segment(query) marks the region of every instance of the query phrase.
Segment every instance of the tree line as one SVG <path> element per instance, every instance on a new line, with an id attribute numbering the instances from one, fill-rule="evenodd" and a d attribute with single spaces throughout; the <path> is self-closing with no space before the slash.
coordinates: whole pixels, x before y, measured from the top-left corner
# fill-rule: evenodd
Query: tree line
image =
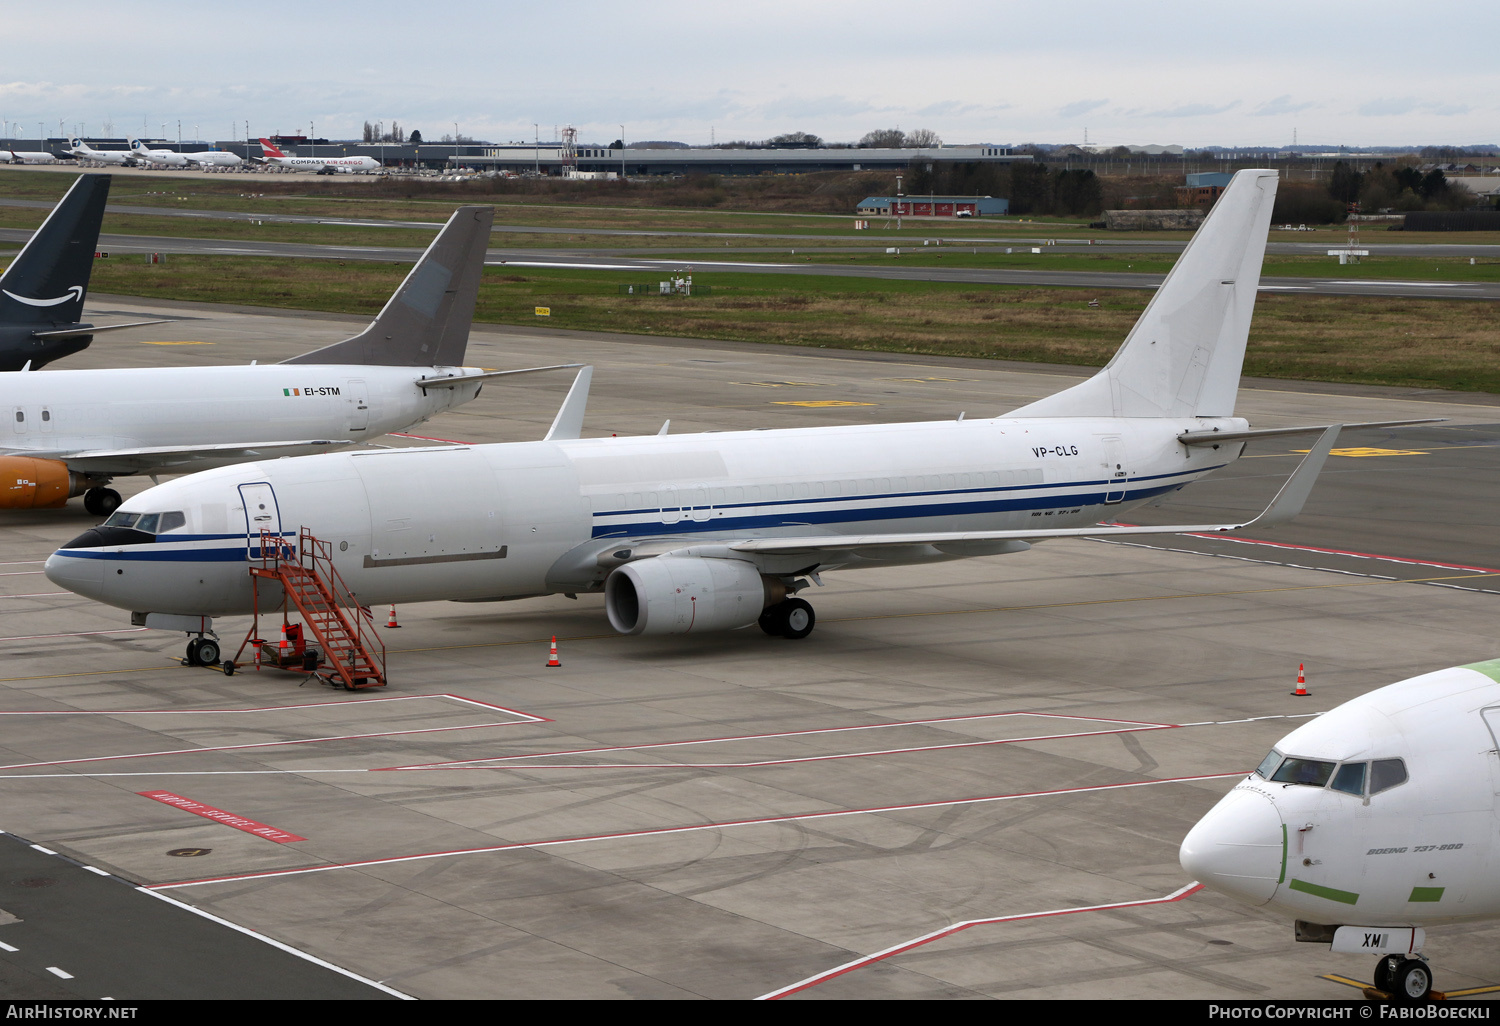
<path id="1" fill-rule="evenodd" d="M 1103 183 L 1091 169 L 1051 169 L 1042 161 L 1017 162 L 1013 164 L 961 161 L 934 161 L 917 158 L 909 166 L 904 190 L 910 194 L 985 195 L 1010 199 L 1009 212 L 1016 215 L 1047 215 L 1090 218 L 1104 209 Z"/>

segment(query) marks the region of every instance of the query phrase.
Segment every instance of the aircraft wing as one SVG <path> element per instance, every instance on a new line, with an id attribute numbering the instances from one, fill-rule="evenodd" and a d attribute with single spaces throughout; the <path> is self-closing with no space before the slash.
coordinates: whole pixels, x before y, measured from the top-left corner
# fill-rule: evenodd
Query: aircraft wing
<path id="1" fill-rule="evenodd" d="M 66 463 L 70 469 L 87 473 L 125 475 L 163 470 L 174 471 L 192 464 L 218 460 L 247 461 L 263 456 L 274 457 L 314 454 L 353 444 L 345 440 L 297 440 L 260 443 L 227 443 L 182 447 L 148 447 L 88 450 L 4 449 L 3 454 L 56 460 Z"/>
<path id="2" fill-rule="evenodd" d="M 1300 513 L 1339 433 L 1342 425 L 1332 425 L 1327 428 L 1265 510 L 1253 519 L 1238 523 L 1125 527 L 1100 525 L 1082 528 L 1048 528 L 992 531 L 810 536 L 751 539 L 729 544 L 729 551 L 751 554 L 780 555 L 831 553 L 848 553 L 853 550 L 924 545 L 936 546 L 999 541 L 1035 541 L 1071 537 L 1106 537 L 1194 533 L 1229 533 L 1253 526 L 1268 527 L 1290 520 Z"/>

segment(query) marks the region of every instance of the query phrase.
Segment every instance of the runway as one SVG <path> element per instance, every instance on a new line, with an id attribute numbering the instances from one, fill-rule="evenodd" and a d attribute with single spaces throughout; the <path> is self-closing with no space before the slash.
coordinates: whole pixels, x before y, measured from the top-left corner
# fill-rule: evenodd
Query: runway
<path id="1" fill-rule="evenodd" d="M 489 249 L 487 264 L 523 268 L 571 268 L 626 270 L 656 273 L 683 270 L 704 274 L 774 274 L 937 282 L 1104 289 L 1156 289 L 1165 276 L 1141 273 L 960 268 L 894 267 L 801 263 L 791 261 L 651 258 L 596 251 L 528 249 Z M 152 253 L 414 263 L 422 251 L 416 248 L 237 241 L 101 234 L 100 249 L 113 254 Z M 1290 294 L 1500 300 L 1500 282 L 1455 282 L 1330 278 L 1262 277 L 1260 291 Z M 30 233 L 14 229 L 0 229 L 0 242 L 23 243 Z"/>
<path id="2" fill-rule="evenodd" d="M 1060 540 L 1018 555 L 825 575 L 814 634 L 796 643 L 750 631 L 689 638 L 620 638 L 609 629 L 597 599 L 408 605 L 385 636 L 393 682 L 384 692 L 344 694 L 269 671 L 228 676 L 174 665 L 182 636 L 131 629 L 127 615 L 63 593 L 40 575 L 40 559 L 94 521 L 79 508 L 9 514 L 1 538 L 0 829 L 402 993 L 422 998 L 672 997 L 1355 998 L 1331 973 L 1368 981 L 1374 960 L 1294 943 L 1290 924 L 1195 888 L 1175 860 L 1184 833 L 1282 735 L 1314 713 L 1403 676 L 1493 656 L 1500 551 L 1493 523 L 1500 401 L 1491 396 L 1253 381 L 1239 404 L 1256 426 L 1447 416 L 1447 423 L 1342 437 L 1302 519 L 1241 543 L 1170 537 L 1157 547 Z M 469 359 L 496 368 L 585 360 L 596 367 L 586 435 L 674 432 L 992 416 L 1077 381 L 1079 369 L 487 326 L 474 332 Z M 87 316 L 178 316 L 142 341 L 99 343 L 55 368 L 280 360 L 346 336 L 362 319 L 92 296 Z M 198 976 L 145 973 L 133 951 L 110 945 L 67 967 L 13 940 L 30 924 L 95 906 L 36 888 L 21 923 L 1 921 L 0 989 L 17 998 L 67 993 L 140 998 L 159 982 L 196 994 Z M 569 381 L 527 375 L 486 388 L 481 398 L 410 433 L 477 443 L 541 438 Z M 1260 509 L 1296 461 L 1295 440 L 1271 444 L 1135 519 L 1190 522 Z M 1497 985 L 1498 924 L 1432 928 L 1427 946 L 1440 990 Z M 224 927 L 194 940 L 206 961 L 233 965 L 247 936 Z M 147 795 L 156 791 L 276 830 L 274 840 Z M 12 860 L 34 850 L 0 843 L 6 880 L 46 873 Z M 1311 699 L 1290 697 L 1298 663 L 1306 663 Z M 232 652 L 248 622 L 219 625 Z M 555 634 L 563 666 L 544 667 Z M 125 914 L 99 904 L 101 924 Z M 150 483 L 121 479 L 127 496 Z"/>

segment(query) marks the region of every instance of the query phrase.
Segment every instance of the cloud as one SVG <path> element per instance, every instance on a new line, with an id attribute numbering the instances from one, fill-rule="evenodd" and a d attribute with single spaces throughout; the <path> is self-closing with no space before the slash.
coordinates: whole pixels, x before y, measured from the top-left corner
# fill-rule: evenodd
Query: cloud
<path id="1" fill-rule="evenodd" d="M 1312 102 L 1293 103 L 1289 94 L 1284 94 L 1262 104 L 1251 112 L 1251 116 L 1272 116 L 1293 114 L 1317 106 Z"/>
<path id="2" fill-rule="evenodd" d="M 1203 103 L 1187 104 L 1172 108 L 1161 109 L 1150 112 L 1147 116 L 1169 118 L 1178 118 L 1212 116 L 1225 113 L 1239 106 L 1240 101 L 1235 101 L 1217 106 Z"/>
<path id="3" fill-rule="evenodd" d="M 1076 118 L 1102 107 L 1109 102 L 1108 98 L 1096 100 L 1082 100 L 1066 105 L 1058 110 L 1059 117 L 1066 119 Z"/>

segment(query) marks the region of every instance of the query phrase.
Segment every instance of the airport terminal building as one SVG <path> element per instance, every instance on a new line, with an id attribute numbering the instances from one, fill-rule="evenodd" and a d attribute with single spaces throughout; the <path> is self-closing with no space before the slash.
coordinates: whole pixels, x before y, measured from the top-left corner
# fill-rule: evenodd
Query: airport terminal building
<path id="1" fill-rule="evenodd" d="M 703 174 L 731 175 L 792 174 L 826 171 L 900 170 L 919 160 L 996 163 L 1003 164 L 1034 159 L 1001 146 L 944 146 L 933 148 L 789 147 L 689 147 L 651 148 L 580 145 L 569 152 L 563 143 L 370 143 L 277 136 L 272 139 L 286 155 L 301 157 L 339 157 L 368 156 L 391 168 L 465 169 L 556 176 L 568 173 L 635 176 Z M 260 143 L 235 140 L 181 142 L 144 140 L 153 149 L 196 151 L 212 147 L 249 159 L 263 156 Z M 70 143 L 64 138 L 17 140 L 12 148 L 46 151 L 61 155 Z M 130 142 L 122 138 L 84 138 L 87 145 L 106 150 L 126 150 Z"/>

